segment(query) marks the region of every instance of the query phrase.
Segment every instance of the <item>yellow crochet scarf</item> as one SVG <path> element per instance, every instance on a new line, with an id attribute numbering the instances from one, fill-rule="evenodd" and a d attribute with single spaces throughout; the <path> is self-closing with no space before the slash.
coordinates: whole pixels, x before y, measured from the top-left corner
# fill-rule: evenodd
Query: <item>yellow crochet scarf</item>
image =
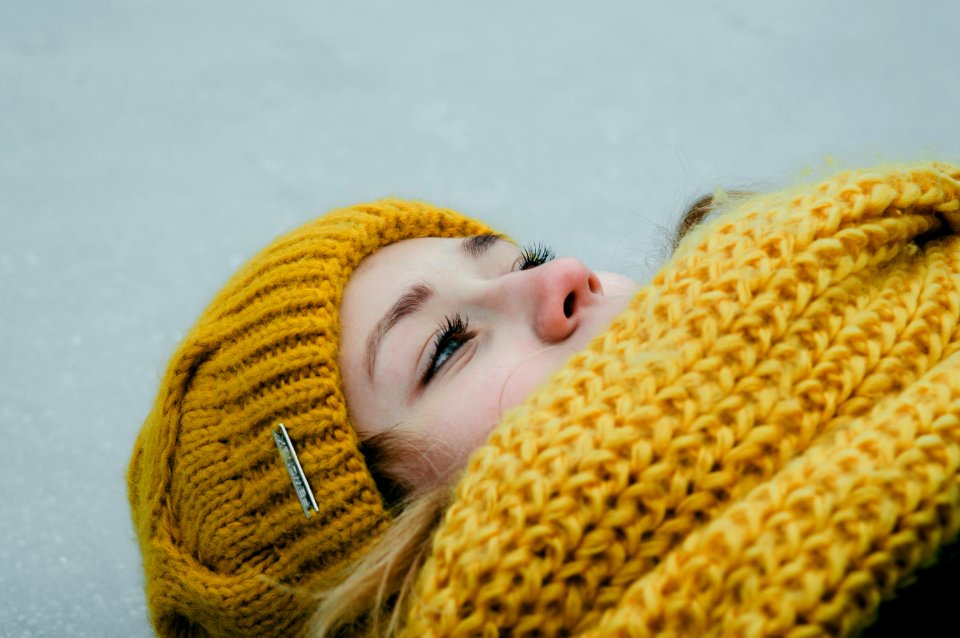
<path id="1" fill-rule="evenodd" d="M 846 173 L 819 184 L 751 199 L 697 229 L 621 317 L 523 406 L 511 412 L 469 463 L 420 573 L 404 636 L 702 636 L 847 635 L 869 623 L 880 602 L 960 531 L 960 237 L 960 168 L 938 163 Z"/>

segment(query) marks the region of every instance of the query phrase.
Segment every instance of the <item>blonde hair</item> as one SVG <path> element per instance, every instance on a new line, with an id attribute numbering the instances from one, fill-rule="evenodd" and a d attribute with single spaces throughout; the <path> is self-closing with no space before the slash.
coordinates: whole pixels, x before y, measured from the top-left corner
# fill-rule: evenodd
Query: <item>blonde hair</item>
<path id="1" fill-rule="evenodd" d="M 309 635 L 315 638 L 331 636 L 395 636 L 399 631 L 416 576 L 434 532 L 448 503 L 451 490 L 452 476 L 442 477 L 428 489 L 414 490 L 406 477 L 410 475 L 411 463 L 423 458 L 425 447 L 423 438 L 391 429 L 362 441 L 360 448 L 388 508 L 394 516 L 387 530 L 363 557 L 351 565 L 341 581 L 321 592 L 315 592 L 319 604 L 309 624 Z"/>

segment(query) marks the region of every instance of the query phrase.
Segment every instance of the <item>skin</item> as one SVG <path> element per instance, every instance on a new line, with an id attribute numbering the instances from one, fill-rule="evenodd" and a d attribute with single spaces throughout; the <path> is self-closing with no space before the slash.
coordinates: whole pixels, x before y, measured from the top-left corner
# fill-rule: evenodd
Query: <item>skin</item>
<path id="1" fill-rule="evenodd" d="M 583 348 L 627 306 L 635 285 L 623 275 L 592 271 L 577 259 L 564 256 L 539 265 L 523 262 L 520 247 L 506 240 L 490 241 L 470 254 L 461 239 L 423 238 L 402 241 L 379 250 L 361 263 L 348 282 L 341 307 L 342 326 L 340 364 L 350 417 L 363 439 L 396 428 L 417 442 L 417 457 L 403 469 L 413 487 L 424 487 L 447 476 L 464 463 L 470 452 L 482 443 L 507 409 L 522 402 L 575 352 Z M 393 324 L 376 344 L 372 337 L 383 317 L 414 286 L 432 291 L 427 299 Z M 447 321 L 459 315 L 467 330 L 440 345 L 440 357 L 434 360 L 438 336 Z M 425 384 L 422 376 L 433 367 L 435 371 Z M 372 367 L 369 351 L 376 352 Z"/>

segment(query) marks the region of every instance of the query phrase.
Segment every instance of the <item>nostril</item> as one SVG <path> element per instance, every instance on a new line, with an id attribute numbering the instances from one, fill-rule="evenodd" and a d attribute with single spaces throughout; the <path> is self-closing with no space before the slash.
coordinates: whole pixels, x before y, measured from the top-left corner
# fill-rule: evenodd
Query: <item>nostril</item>
<path id="1" fill-rule="evenodd" d="M 591 293 L 599 294 L 603 294 L 603 288 L 601 283 L 599 279 L 595 274 L 591 273 L 588 279 L 588 286 Z"/>
<path id="2" fill-rule="evenodd" d="M 573 292 L 571 292 L 565 297 L 563 305 L 563 309 L 565 317 L 569 319 L 573 315 L 574 309 L 575 300 L 575 296 Z"/>

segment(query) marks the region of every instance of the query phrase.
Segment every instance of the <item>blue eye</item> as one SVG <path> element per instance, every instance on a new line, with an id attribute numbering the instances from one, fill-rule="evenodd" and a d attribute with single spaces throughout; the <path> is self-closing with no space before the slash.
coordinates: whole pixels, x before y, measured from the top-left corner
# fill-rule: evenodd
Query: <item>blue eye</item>
<path id="1" fill-rule="evenodd" d="M 437 369 L 443 365 L 456 351 L 463 343 L 458 339 L 452 338 L 447 341 L 437 353 L 433 361 L 433 368 Z"/>
<path id="2" fill-rule="evenodd" d="M 423 384 L 428 383 L 431 379 L 456 352 L 459 348 L 468 342 L 473 336 L 468 334 L 469 330 L 468 322 L 459 315 L 459 314 L 446 318 L 435 334 L 433 347 L 429 365 L 422 379 Z"/>
<path id="3" fill-rule="evenodd" d="M 521 250 L 521 254 L 516 263 L 517 270 L 525 270 L 537 267 L 554 259 L 556 253 L 550 248 L 542 243 L 526 244 Z"/>

